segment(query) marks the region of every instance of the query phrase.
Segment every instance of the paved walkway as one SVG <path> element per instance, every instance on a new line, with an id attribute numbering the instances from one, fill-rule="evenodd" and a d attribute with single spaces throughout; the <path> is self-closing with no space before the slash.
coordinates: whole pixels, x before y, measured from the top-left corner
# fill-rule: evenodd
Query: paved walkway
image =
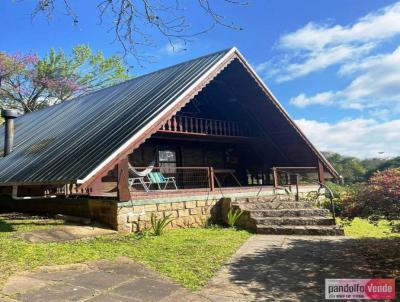
<path id="1" fill-rule="evenodd" d="M 97 261 L 84 264 L 78 264 L 62 266 L 42 267 L 39 271 L 19 274 L 10 278 L 3 289 L 3 295 L 0 295 L 0 302 L 22 301 L 37 302 L 66 302 L 74 301 L 107 302 L 111 301 L 116 302 L 160 301 L 164 302 L 183 301 L 203 302 L 204 300 L 151 270 L 126 258 L 120 258 L 115 261 Z"/>
<path id="2" fill-rule="evenodd" d="M 231 261 L 220 270 L 207 286 L 197 293 L 191 293 L 168 279 L 126 258 L 121 258 L 116 261 L 99 261 L 81 264 L 43 268 L 40 271 L 15 275 L 7 283 L 3 290 L 4 298 L 0 298 L 0 302 L 9 301 L 27 301 L 31 302 L 46 301 L 86 301 L 95 302 L 114 301 L 119 302 L 138 301 L 187 302 L 213 302 L 282 301 L 324 301 L 324 278 L 369 278 L 371 274 L 365 262 L 357 252 L 356 241 L 342 237 L 315 237 L 256 235 L 249 239 L 238 251 Z"/>
<path id="3" fill-rule="evenodd" d="M 276 235 L 258 235 L 252 237 L 242 246 L 231 260 L 211 281 L 201 292 L 202 296 L 207 298 L 211 301 L 223 302 L 228 301 L 242 302 L 253 301 L 324 301 L 324 278 L 371 278 L 371 273 L 366 263 L 357 250 L 356 241 L 343 237 L 282 236 Z"/>

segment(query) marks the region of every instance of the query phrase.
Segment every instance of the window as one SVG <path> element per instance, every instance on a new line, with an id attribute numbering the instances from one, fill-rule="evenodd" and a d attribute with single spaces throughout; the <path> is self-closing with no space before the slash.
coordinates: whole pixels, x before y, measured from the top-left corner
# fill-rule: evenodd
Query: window
<path id="1" fill-rule="evenodd" d="M 176 163 L 176 152 L 173 150 L 159 150 L 159 160 L 160 164 L 163 163 Z"/>
<path id="2" fill-rule="evenodd" d="M 172 149 L 160 149 L 158 152 L 158 160 L 161 172 L 164 173 L 175 173 L 176 171 L 177 162 L 176 157 L 176 150 Z"/>

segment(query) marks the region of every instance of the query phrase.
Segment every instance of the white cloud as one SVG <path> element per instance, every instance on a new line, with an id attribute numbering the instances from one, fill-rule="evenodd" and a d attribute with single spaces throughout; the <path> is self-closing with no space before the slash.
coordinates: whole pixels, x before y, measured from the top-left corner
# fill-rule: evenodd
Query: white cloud
<path id="1" fill-rule="evenodd" d="M 342 45 L 320 50 L 314 50 L 307 55 L 303 61 L 296 63 L 291 63 L 286 66 L 284 72 L 276 72 L 275 80 L 278 82 L 285 82 L 311 73 L 318 70 L 324 69 L 334 64 L 340 63 L 352 59 L 359 58 L 363 55 L 368 53 L 375 45 L 371 43 L 359 46 Z"/>
<path id="2" fill-rule="evenodd" d="M 170 55 L 176 54 L 187 50 L 187 45 L 182 41 L 178 41 L 174 42 L 171 42 L 167 43 L 164 47 L 165 52 Z"/>
<path id="3" fill-rule="evenodd" d="M 400 2 L 399 2 L 369 14 L 346 26 L 310 23 L 296 31 L 285 35 L 280 38 L 277 47 L 282 53 L 271 60 L 259 64 L 256 68 L 262 75 L 268 78 L 272 78 L 278 82 L 282 82 L 294 79 L 328 67 L 337 64 L 356 61 L 370 52 L 383 42 L 400 34 Z"/>
<path id="4" fill-rule="evenodd" d="M 373 111 L 381 111 L 390 108 L 393 114 L 400 113 L 400 47 L 391 53 L 382 55 L 372 56 L 358 62 L 357 64 L 353 63 L 342 66 L 341 70 L 341 74 L 346 75 L 351 74 L 356 77 L 342 90 L 334 91 L 322 92 L 312 96 L 308 96 L 303 93 L 291 99 L 290 103 L 299 107 L 304 107 L 315 104 L 324 105 L 338 105 L 339 107 L 346 108 L 360 109 L 369 108 Z"/>
<path id="5" fill-rule="evenodd" d="M 400 3 L 396 3 L 369 14 L 361 18 L 351 25 L 346 26 L 336 25 L 332 26 L 310 23 L 295 32 L 287 34 L 281 38 L 280 43 L 281 47 L 296 49 L 307 49 L 312 50 L 316 48 L 321 49 L 331 45 L 337 45 L 353 43 L 365 43 L 373 41 L 377 41 L 387 39 L 399 34 L 400 30 Z"/>
<path id="6" fill-rule="evenodd" d="M 334 103 L 335 95 L 333 92 L 323 92 L 310 97 L 308 97 L 303 93 L 295 97 L 290 100 L 290 103 L 298 107 L 305 107 L 311 105 L 317 104 L 324 105 L 330 105 Z"/>
<path id="7" fill-rule="evenodd" d="M 388 121 L 381 123 L 373 119 L 365 119 L 360 118 L 356 119 L 346 119 L 333 124 L 304 119 L 296 120 L 297 125 L 303 130 L 306 135 L 316 146 L 320 150 L 337 152 L 341 154 L 363 158 L 377 157 L 380 152 L 385 152 L 383 156 L 392 157 L 400 155 L 400 119 Z"/>

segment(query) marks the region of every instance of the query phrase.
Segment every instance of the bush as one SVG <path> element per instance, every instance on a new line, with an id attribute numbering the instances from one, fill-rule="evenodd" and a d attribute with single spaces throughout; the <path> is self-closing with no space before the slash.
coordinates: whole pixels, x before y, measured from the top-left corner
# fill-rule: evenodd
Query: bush
<path id="1" fill-rule="evenodd" d="M 340 198 L 340 196 L 348 191 L 350 187 L 350 185 L 341 185 L 331 182 L 326 182 L 325 184 L 332 192 L 334 196 L 334 198 Z"/>
<path id="2" fill-rule="evenodd" d="M 348 195 L 341 196 L 343 207 L 343 215 L 352 218 L 357 216 L 366 217 L 372 216 L 377 217 L 383 217 L 388 220 L 400 219 L 400 168 L 396 168 L 392 169 L 388 169 L 381 172 L 377 172 L 372 175 L 367 184 L 358 187 L 351 192 L 345 193 Z"/>
<path id="3" fill-rule="evenodd" d="M 364 192 L 365 193 L 362 197 L 365 199 L 366 211 L 372 214 L 382 215 L 389 220 L 400 219 L 400 168 L 391 168 L 380 172 L 375 172 L 370 179 L 367 188 Z"/>
<path id="4" fill-rule="evenodd" d="M 331 182 L 327 182 L 326 185 L 333 193 L 333 200 L 335 213 L 338 217 L 342 214 L 343 208 L 343 202 L 351 195 L 358 189 L 358 185 L 341 185 Z M 320 207 L 325 208 L 332 212 L 332 208 L 328 192 L 327 193 L 327 189 L 325 194 L 318 196 L 317 193 L 312 192 L 307 194 L 303 199 L 303 200 L 312 202 L 317 203 Z"/>

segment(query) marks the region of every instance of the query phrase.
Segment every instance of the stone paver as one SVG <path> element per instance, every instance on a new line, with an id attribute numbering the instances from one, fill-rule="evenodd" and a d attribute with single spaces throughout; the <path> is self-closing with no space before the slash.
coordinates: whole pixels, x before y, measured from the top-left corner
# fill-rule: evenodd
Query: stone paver
<path id="1" fill-rule="evenodd" d="M 70 225 L 66 225 L 48 229 L 36 230 L 29 232 L 22 233 L 20 236 L 23 240 L 34 243 L 39 243 L 62 242 L 69 241 L 92 237 L 98 236 L 105 235 L 115 234 L 117 232 L 106 227 L 100 225 L 88 226 Z"/>
<path id="2" fill-rule="evenodd" d="M 0 302 L 25 301 L 33 302 L 46 301 L 85 301 L 98 302 L 111 301 L 122 302 L 149 301 L 172 302 L 216 302 L 281 301 L 324 301 L 324 278 L 370 278 L 372 274 L 363 258 L 359 255 L 355 240 L 341 237 L 290 236 L 270 235 L 255 235 L 248 240 L 237 252 L 234 256 L 203 289 L 195 293 L 190 292 L 153 271 L 126 258 L 120 258 L 115 261 L 98 261 L 80 264 L 50 267 L 43 267 L 38 271 L 19 274 L 10 278 L 0 295 Z"/>
<path id="3" fill-rule="evenodd" d="M 224 302 L 229 301 L 324 301 L 324 278 L 370 278 L 372 274 L 364 259 L 357 252 L 356 241 L 343 237 L 288 236 L 272 235 L 256 235 L 249 239 L 238 251 L 228 264 L 224 266 L 200 293 L 200 295 L 212 301 Z"/>
<path id="4" fill-rule="evenodd" d="M 47 267 L 42 267 L 39 271 L 22 273 L 11 277 L 6 283 L 0 296 L 0 302 L 12 300 L 11 301 L 47 302 L 86 301 L 96 302 L 109 301 L 125 302 L 134 301 L 183 301 L 204 302 L 208 301 L 190 292 L 153 271 L 126 258 L 121 257 L 115 261 L 102 260 L 81 264 Z"/>

